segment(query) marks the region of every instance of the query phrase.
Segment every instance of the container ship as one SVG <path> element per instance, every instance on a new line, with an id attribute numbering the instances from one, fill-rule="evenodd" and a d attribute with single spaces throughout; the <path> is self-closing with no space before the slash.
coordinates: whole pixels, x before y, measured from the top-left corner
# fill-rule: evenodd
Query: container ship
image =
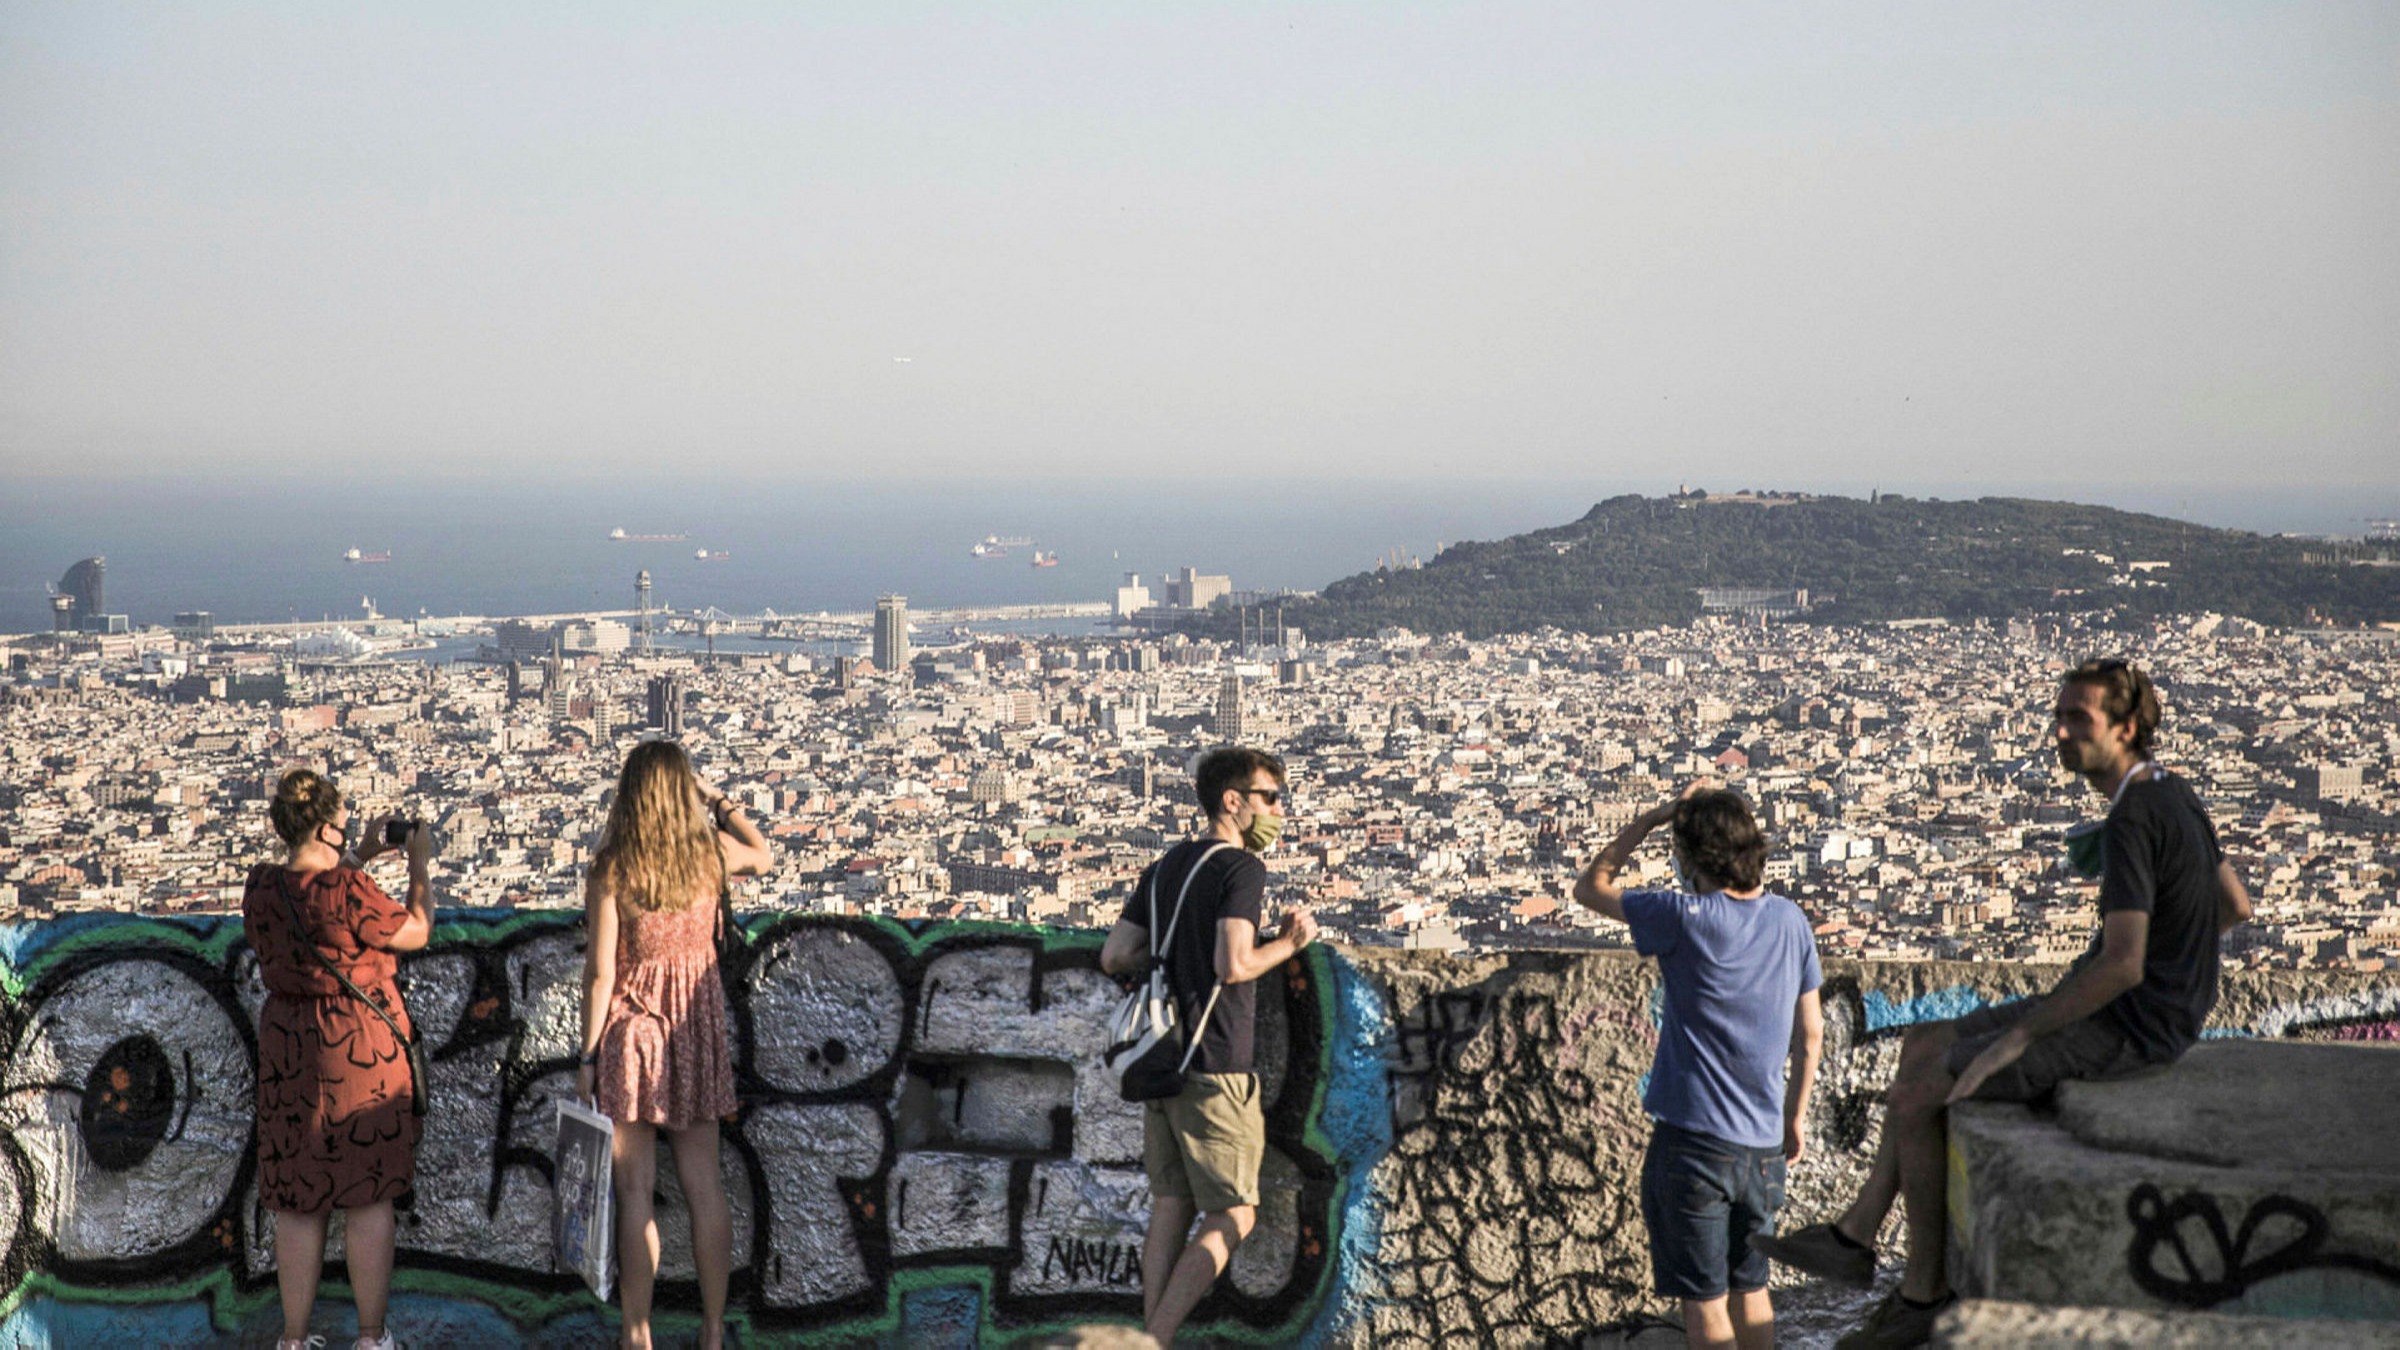
<path id="1" fill-rule="evenodd" d="M 688 540 L 688 534 L 680 532 L 668 533 L 630 533 L 621 527 L 609 531 L 608 539 L 615 542 L 634 542 L 655 543 L 682 542 Z"/>
<path id="2" fill-rule="evenodd" d="M 342 556 L 345 562 L 359 564 L 389 563 L 393 556 L 390 551 L 365 552 L 355 546 L 346 550 Z"/>
<path id="3" fill-rule="evenodd" d="M 1032 546 L 1032 538 L 1017 536 L 1000 536 L 993 533 L 971 547 L 971 555 L 980 559 L 999 559 L 1007 557 L 1012 549 Z"/>

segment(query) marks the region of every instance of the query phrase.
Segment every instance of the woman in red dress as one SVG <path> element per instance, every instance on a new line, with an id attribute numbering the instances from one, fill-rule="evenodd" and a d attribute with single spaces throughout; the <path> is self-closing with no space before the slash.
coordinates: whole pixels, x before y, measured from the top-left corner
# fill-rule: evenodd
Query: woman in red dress
<path id="1" fill-rule="evenodd" d="M 336 786 L 313 771 L 299 768 L 283 776 L 269 811 L 272 824 L 290 852 L 285 864 L 261 863 L 250 871 L 244 901 L 245 931 L 268 992 L 258 1024 L 257 1141 L 260 1202 L 272 1213 L 284 1324 L 277 1350 L 303 1350 L 324 1344 L 307 1330 L 323 1265 L 329 1213 L 344 1210 L 347 1266 L 359 1317 L 356 1350 L 392 1350 L 394 1343 L 384 1324 L 395 1245 L 394 1199 L 410 1188 L 421 1122 L 415 1112 L 406 1053 L 382 1018 L 359 1003 L 310 950 L 312 945 L 413 1035 L 396 983 L 397 953 L 423 948 L 432 930 L 433 908 L 427 872 L 431 851 L 429 831 L 420 825 L 407 835 L 408 904 L 395 903 L 362 869 L 363 862 L 385 852 L 383 819 L 373 820 L 355 851 L 344 847 L 350 815 Z"/>
<path id="2" fill-rule="evenodd" d="M 719 1164 L 719 1123 L 736 1112 L 728 1017 L 717 961 L 718 895 L 727 875 L 757 875 L 772 863 L 767 840 L 726 795 L 698 778 L 680 745 L 652 740 L 629 752 L 586 886 L 587 963 L 578 1093 L 615 1122 L 613 1146 L 623 1347 L 646 1350 L 660 1243 L 653 1210 L 657 1131 L 666 1130 L 688 1208 L 704 1317 L 699 1345 L 705 1350 L 721 1346 L 731 1260 L 731 1222 Z"/>

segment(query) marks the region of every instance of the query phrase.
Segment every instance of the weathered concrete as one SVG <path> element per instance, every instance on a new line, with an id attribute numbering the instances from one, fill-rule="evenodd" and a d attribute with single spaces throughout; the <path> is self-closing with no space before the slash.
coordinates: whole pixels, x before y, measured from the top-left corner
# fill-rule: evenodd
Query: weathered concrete
<path id="1" fill-rule="evenodd" d="M 2066 1084 L 2059 1094 L 2058 1125 L 2079 1140 L 2102 1149 L 2280 1173 L 2325 1174 L 2400 1182 L 2400 1130 L 2395 1130 L 2394 1112 L 2400 1109 L 2400 1045 L 2289 1044 L 2223 1040 L 2200 1045 L 2170 1069 L 2119 1082 Z"/>
<path id="2" fill-rule="evenodd" d="M 2308 1346 L 2313 1350 L 2400 1350 L 2400 1325 L 2351 1321 L 2301 1320 L 2190 1312 L 2149 1312 L 2115 1309 L 2059 1308 L 1993 1300 L 1966 1300 L 1946 1312 L 1932 1339 L 1937 1350 L 2282 1350 Z"/>
<path id="3" fill-rule="evenodd" d="M 1952 1125 L 1953 1280 L 1972 1295 L 2041 1304 L 2150 1309 L 2201 1308 L 2284 1317 L 2400 1319 L 2400 1148 L 2389 1134 L 2389 1113 L 2400 1100 L 2400 1049 L 2375 1045 L 2202 1044 L 2174 1068 L 2117 1083 L 2069 1085 L 2052 1120 L 2014 1106 L 1976 1105 L 1954 1110 Z"/>
<path id="4" fill-rule="evenodd" d="M 725 1131 L 725 1176 L 737 1219 L 733 1318 L 745 1344 L 1027 1345 L 1139 1314 L 1138 1254 L 1148 1203 L 1139 1165 L 1139 1113 L 1110 1094 L 1092 1062 L 1111 985 L 1096 972 L 1097 932 L 759 915 L 745 921 L 745 953 L 731 973 L 742 1112 Z M 1260 1228 L 1193 1326 L 1219 1343 L 1413 1346 L 1650 1340 L 1674 1308 L 1652 1294 L 1636 1177 L 1649 1128 L 1638 1104 L 1660 1016 L 1655 969 L 1626 955 L 1532 953 L 1470 960 L 1319 948 L 1261 986 L 1261 1066 L 1270 1135 Z M 236 924 L 86 917 L 0 929 L 0 1343 L 208 1345 L 272 1328 L 271 1233 L 255 1202 L 249 1096 L 260 986 Z M 550 1104 L 572 1081 L 581 934 L 574 915 L 445 915 L 432 947 L 403 963 L 408 998 L 433 1050 L 434 1107 L 400 1244 L 394 1323 L 423 1344 L 586 1344 L 607 1338 L 611 1313 L 549 1267 Z M 1847 1198 L 1868 1163 L 1905 1027 L 2046 987 L 2056 970 L 1956 963 L 1827 963 L 1827 1053 L 1785 1222 L 1824 1217 Z M 2236 1035 L 2375 1037 L 2400 1023 L 2400 977 L 2229 977 L 2220 1028 Z M 1861 1296 L 1807 1284 L 1778 1292 L 1786 1344 L 1821 1344 L 1857 1316 Z M 666 1180 L 664 1330 L 688 1332 L 693 1297 L 678 1199 Z M 2178 1195 L 2167 1162 L 2080 1147 L 2116 1161 L 2118 1197 L 2145 1180 Z"/>

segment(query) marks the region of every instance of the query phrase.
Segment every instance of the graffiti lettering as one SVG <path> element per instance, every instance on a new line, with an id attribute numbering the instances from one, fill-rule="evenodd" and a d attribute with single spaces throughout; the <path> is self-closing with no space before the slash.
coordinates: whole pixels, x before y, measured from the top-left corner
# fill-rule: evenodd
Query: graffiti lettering
<path id="1" fill-rule="evenodd" d="M 871 1338 L 892 1334 L 929 1273 L 952 1272 L 960 1288 L 988 1290 L 978 1315 L 988 1328 L 1030 1329 L 1083 1318 L 1139 1316 L 1139 1249 L 1148 1211 L 1139 1109 L 1116 1098 L 1091 1051 L 1116 987 L 1096 970 L 1097 936 L 988 925 L 922 926 L 802 916 L 752 920 L 731 983 L 740 1111 L 721 1152 L 736 1228 L 736 1314 L 754 1330 Z M 0 1034 L 0 1287 L 17 1291 L 38 1270 L 51 1290 L 199 1289 L 220 1332 L 272 1301 L 272 1239 L 253 1176 L 252 1109 L 256 1017 L 265 995 L 236 922 L 127 920 L 18 938 Z M 435 945 L 403 962 L 402 985 L 429 1050 L 433 1102 L 399 1239 L 400 1285 L 484 1295 L 532 1328 L 588 1304 L 571 1278 L 551 1273 L 551 1105 L 571 1089 L 580 1025 L 580 916 L 530 915 L 446 920 Z M 1261 987 L 1272 1161 L 1259 1234 L 1193 1324 L 1271 1339 L 1304 1323 L 1322 1292 L 1326 1234 L 1338 1224 L 1332 1158 L 1308 1132 L 1330 1002 L 1321 985 L 1277 977 Z M 691 1306 L 696 1298 L 673 1167 L 661 1165 L 662 1304 Z"/>
<path id="2" fill-rule="evenodd" d="M 1139 1244 L 1108 1242 L 1091 1242 L 1078 1238 L 1051 1238 L 1043 1260 L 1043 1279 L 1059 1278 L 1069 1282 L 1091 1281 L 1112 1286 L 1137 1286 L 1140 1281 L 1141 1248 Z"/>
<path id="3" fill-rule="evenodd" d="M 2143 1290 L 2164 1300 L 2203 1309 L 2240 1297 L 2262 1282 L 2301 1271 L 2346 1271 L 2391 1289 L 2387 1303 L 2400 1304 L 2400 1267 L 2366 1256 L 2328 1249 L 2331 1225 L 2316 1206 L 2286 1195 L 2267 1195 L 2251 1205 L 2237 1228 L 2229 1226 L 2216 1197 L 2204 1192 L 2188 1192 L 2169 1202 L 2157 1186 L 2144 1182 L 2132 1190 L 2126 1206 L 2134 1235 L 2128 1251 L 2128 1273 Z"/>
<path id="4" fill-rule="evenodd" d="M 1472 990 L 1434 991 L 1396 1017 L 1392 1059 L 1393 1155 L 1414 1164 L 1391 1175 L 1381 1256 L 1393 1298 L 1418 1309 L 1421 1331 L 1393 1338 L 1399 1344 L 1539 1342 L 1561 1329 L 1606 1325 L 1641 1293 L 1639 1269 L 1600 1240 L 1637 1220 L 1623 1169 L 1604 1166 L 1588 1128 L 1597 1104 L 1591 1079 L 1561 1062 L 1562 1039 L 1556 1005 L 1546 993 Z"/>

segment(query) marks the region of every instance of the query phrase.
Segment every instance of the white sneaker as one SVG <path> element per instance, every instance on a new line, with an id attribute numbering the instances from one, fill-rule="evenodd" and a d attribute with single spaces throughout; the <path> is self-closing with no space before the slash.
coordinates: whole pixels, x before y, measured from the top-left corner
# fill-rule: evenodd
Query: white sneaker
<path id="1" fill-rule="evenodd" d="M 279 1338 L 277 1342 L 277 1350 L 325 1350 L 327 1340 L 320 1334 L 313 1334 L 303 1339 Z"/>
<path id="2" fill-rule="evenodd" d="M 399 1344 L 387 1327 L 379 1337 L 371 1338 L 362 1335 L 355 1340 L 352 1350 L 400 1350 Z"/>

